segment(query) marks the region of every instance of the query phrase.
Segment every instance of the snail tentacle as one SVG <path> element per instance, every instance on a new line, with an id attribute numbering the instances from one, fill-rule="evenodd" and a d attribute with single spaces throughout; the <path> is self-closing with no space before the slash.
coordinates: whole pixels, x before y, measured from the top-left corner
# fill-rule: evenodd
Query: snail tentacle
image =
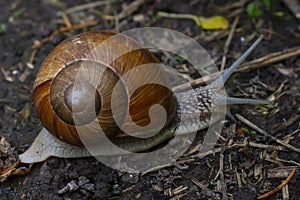
<path id="1" fill-rule="evenodd" d="M 263 35 L 262 35 L 244 52 L 225 72 L 217 79 L 217 80 L 212 83 L 212 85 L 215 85 L 219 87 L 222 87 L 224 84 L 232 74 L 237 67 L 245 60 L 256 47 L 262 40 L 263 39 Z"/>

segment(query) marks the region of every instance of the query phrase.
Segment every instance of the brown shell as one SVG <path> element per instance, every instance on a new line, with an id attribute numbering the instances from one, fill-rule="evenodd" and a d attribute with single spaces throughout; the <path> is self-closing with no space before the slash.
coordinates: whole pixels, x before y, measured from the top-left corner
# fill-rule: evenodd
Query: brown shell
<path id="1" fill-rule="evenodd" d="M 170 84 L 166 75 L 162 69 L 155 69 L 150 65 L 143 74 L 136 76 L 129 76 L 128 80 L 121 87 L 121 92 L 117 99 L 123 102 L 129 101 L 129 114 L 134 124 L 130 122 L 124 122 L 121 127 L 117 125 L 112 114 L 111 102 L 112 98 L 112 91 L 116 83 L 121 77 L 134 68 L 138 70 L 140 65 L 151 63 L 158 63 L 157 59 L 146 49 L 143 49 L 139 43 L 127 36 L 109 31 L 92 31 L 75 36 L 67 39 L 57 46 L 48 56 L 43 63 L 37 75 L 34 83 L 33 94 L 36 109 L 42 123 L 49 132 L 63 141 L 76 145 L 81 146 L 82 133 L 79 138 L 78 131 L 84 131 L 84 137 L 89 138 L 92 144 L 95 139 L 93 138 L 97 133 L 99 124 L 106 135 L 110 137 L 118 137 L 124 135 L 120 129 L 126 128 L 127 133 L 134 132 L 136 124 L 140 126 L 146 126 L 150 123 L 149 112 L 149 108 L 155 104 L 159 104 L 163 106 L 167 115 L 166 126 L 171 122 L 176 114 L 176 106 L 174 97 L 172 91 L 166 87 L 158 84 L 152 84 L 159 80 L 163 80 L 164 84 Z M 72 81 L 76 73 L 65 71 L 75 62 L 96 62 L 96 65 L 103 66 L 107 68 L 103 74 L 105 78 L 99 78 L 99 84 L 96 89 L 101 97 L 101 108 L 96 119 L 90 123 L 82 124 L 76 127 L 71 123 L 65 123 L 69 120 L 62 120 L 55 111 L 52 100 L 57 94 L 52 94 L 54 97 L 50 99 L 51 93 L 59 91 L 62 85 Z M 55 78 L 63 71 L 69 73 L 66 78 L 61 78 L 60 83 L 55 85 Z M 136 88 L 136 84 L 140 84 L 138 80 L 143 80 L 149 83 Z M 92 73 L 91 77 L 95 79 L 95 73 Z M 130 99 L 126 99 L 130 93 Z M 128 91 L 135 90 L 132 92 Z"/>

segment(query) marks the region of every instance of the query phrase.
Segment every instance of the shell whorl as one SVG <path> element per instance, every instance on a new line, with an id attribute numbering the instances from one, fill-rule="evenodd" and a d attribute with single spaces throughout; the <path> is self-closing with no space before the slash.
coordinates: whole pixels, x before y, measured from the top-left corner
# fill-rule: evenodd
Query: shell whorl
<path id="1" fill-rule="evenodd" d="M 168 126 L 173 120 L 176 115 L 176 101 L 171 90 L 158 84 L 151 84 L 156 80 L 164 80 L 168 84 L 168 78 L 162 69 L 156 69 L 155 71 L 149 67 L 143 77 L 131 77 L 127 78 L 125 83 L 121 77 L 134 69 L 139 70 L 139 66 L 151 63 L 158 63 L 157 59 L 146 49 L 144 49 L 134 40 L 124 35 L 120 34 L 116 37 L 114 32 L 106 31 L 93 31 L 69 38 L 56 47 L 44 61 L 37 75 L 33 93 L 36 109 L 43 125 L 51 134 L 64 141 L 76 145 L 82 145 L 82 135 L 78 136 L 78 131 L 88 133 L 83 135 L 92 143 L 102 138 L 98 133 L 99 124 L 105 135 L 109 137 L 125 136 L 120 129 L 125 127 L 127 131 L 134 132 L 135 126 L 146 126 L 152 121 L 149 117 L 149 111 L 153 104 L 159 104 L 166 110 L 167 118 L 164 126 Z M 114 87 L 118 84 L 117 96 L 121 106 L 128 103 L 128 108 L 117 114 L 121 120 L 128 114 L 132 119 L 133 124 L 125 121 L 121 128 L 116 122 L 112 113 L 112 107 L 111 103 Z M 138 83 L 138 79 L 147 80 L 150 84 L 145 84 L 130 92 Z M 151 72 L 152 76 L 147 75 Z M 76 84 L 72 83 L 77 80 Z M 102 47 L 98 50 L 98 46 Z M 82 93 L 79 91 L 86 91 Z"/>

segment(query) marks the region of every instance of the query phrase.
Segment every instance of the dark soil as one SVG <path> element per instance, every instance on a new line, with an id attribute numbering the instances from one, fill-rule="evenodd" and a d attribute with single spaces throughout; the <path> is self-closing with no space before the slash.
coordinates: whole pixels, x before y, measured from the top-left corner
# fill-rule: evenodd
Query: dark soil
<path id="1" fill-rule="evenodd" d="M 110 5 L 98 7 L 69 14 L 72 24 L 78 24 L 84 21 L 99 20 L 99 23 L 95 26 L 57 34 L 49 41 L 45 42 L 37 52 L 33 59 L 34 69 L 28 71 L 26 64 L 30 61 L 33 50 L 32 46 L 35 40 L 41 41 L 59 28 L 64 26 L 61 15 L 64 10 L 71 7 L 92 2 L 92 0 L 66 1 L 34 0 L 30 1 L 10 0 L 0 1 L 0 24 L 5 24 L 6 28 L 0 32 L 0 67 L 12 80 L 5 78 L 2 72 L 0 76 L 0 134 L 5 137 L 12 146 L 17 147 L 16 153 L 20 154 L 28 148 L 42 127 L 35 110 L 32 97 L 32 88 L 35 76 L 42 62 L 55 46 L 68 37 L 88 30 L 105 29 L 115 29 L 115 23 L 101 18 L 102 14 L 113 15 L 122 11 L 124 5 L 128 5 L 131 1 L 124 1 Z M 180 186 L 188 188 L 178 195 L 184 194 L 181 199 L 225 199 L 220 189 L 220 176 L 214 181 L 219 169 L 220 154 L 216 153 L 201 159 L 197 159 L 190 163 L 186 163 L 183 167 L 174 166 L 152 172 L 143 176 L 118 172 L 100 163 L 95 158 L 67 159 L 51 158 L 42 163 L 34 164 L 30 172 L 22 176 L 12 176 L 0 185 L 0 199 L 139 199 L 170 199 L 176 196 L 172 191 Z M 206 38 L 220 32 L 201 30 L 192 20 L 162 18 L 157 20 L 154 16 L 159 11 L 174 13 L 187 13 L 205 16 L 222 15 L 232 24 L 234 17 L 230 17 L 234 10 L 241 9 L 239 24 L 229 48 L 227 63 L 231 63 L 250 45 L 249 41 L 241 43 L 241 38 L 247 38 L 253 33 L 263 34 L 267 37 L 255 50 L 248 59 L 249 60 L 299 45 L 299 23 L 281 1 L 275 1 L 272 12 L 265 10 L 263 15 L 254 21 L 247 13 L 245 5 L 224 11 L 215 8 L 223 8 L 237 1 L 189 1 L 191 2 L 153 0 L 147 1 L 133 13 L 120 21 L 120 31 L 138 27 L 151 26 L 162 27 L 177 30 L 194 38 L 205 47 L 219 67 L 227 35 L 217 36 L 209 42 Z M 281 129 L 278 128 L 294 116 L 300 115 L 300 62 L 299 57 L 292 57 L 283 61 L 268 65 L 261 68 L 233 75 L 226 85 L 231 94 L 238 96 L 265 99 L 274 92 L 284 83 L 282 90 L 283 95 L 278 100 L 278 113 L 266 115 L 257 111 L 254 106 L 232 106 L 232 113 L 240 113 L 275 137 L 280 139 L 296 130 L 300 127 L 299 119 Z M 288 149 L 284 151 L 274 151 L 247 146 L 227 150 L 223 152 L 224 158 L 224 176 L 228 199 L 255 199 L 260 195 L 277 187 L 285 178 L 268 178 L 266 170 L 282 166 L 298 166 L 300 162 L 300 154 Z M 242 122 L 235 122 L 228 118 L 222 136 L 228 141 L 241 142 L 247 139 L 252 142 L 263 144 L 280 146 L 279 144 L 257 133 L 251 134 L 245 133 L 241 135 L 230 132 L 230 127 L 235 124 L 237 128 L 246 127 Z M 300 199 L 300 174 L 299 169 L 289 183 L 289 193 L 290 199 Z M 88 183 L 74 191 L 58 194 L 59 191 L 72 181 L 79 182 L 87 179 Z M 281 161 L 274 163 L 264 159 L 266 154 L 286 160 L 295 161 L 288 163 Z M 300 136 L 298 131 L 290 141 L 291 145 L 300 148 Z M 262 167 L 263 173 L 260 179 L 254 177 L 253 173 L 256 166 Z M 276 67 L 291 69 L 294 73 L 282 74 Z M 206 187 L 206 191 L 195 185 L 190 179 L 195 179 Z M 273 195 L 268 199 L 282 199 L 282 191 Z M 26 117 L 19 112 L 28 107 L 31 114 Z M 283 17 L 274 17 L 273 11 L 279 11 L 283 13 Z M 20 77 L 27 69 L 28 75 L 24 81 L 20 81 Z M 167 63 L 179 63 L 159 55 Z M 135 20 L 140 14 L 144 14 L 145 19 L 141 21 Z M 216 147 L 224 146 L 225 142 L 221 140 Z M 237 172 L 243 180 L 239 186 Z"/>

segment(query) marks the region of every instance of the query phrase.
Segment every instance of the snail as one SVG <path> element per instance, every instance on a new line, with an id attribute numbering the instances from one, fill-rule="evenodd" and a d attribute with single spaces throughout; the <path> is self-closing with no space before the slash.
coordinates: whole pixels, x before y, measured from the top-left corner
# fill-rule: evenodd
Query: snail
<path id="1" fill-rule="evenodd" d="M 218 90 L 236 68 L 252 51 L 262 39 L 261 37 L 229 68 L 219 78 L 208 85 L 174 93 L 165 71 L 159 68 L 149 67 L 142 72 L 143 76 L 134 77 L 129 75 L 125 82 L 121 77 L 129 71 L 141 71 L 138 66 L 153 63 L 159 63 L 152 53 L 130 37 L 120 34 L 114 39 L 115 33 L 111 31 L 98 31 L 85 32 L 67 39 L 57 46 L 44 61 L 36 77 L 33 88 L 33 99 L 39 117 L 44 127 L 40 132 L 29 149 L 19 156 L 21 162 L 26 163 L 41 162 L 51 156 L 67 158 L 91 156 L 85 145 L 94 145 L 100 148 L 99 153 L 104 156 L 114 155 L 129 152 L 143 152 L 171 139 L 177 134 L 184 134 L 209 127 L 211 110 L 215 106 L 226 104 L 269 104 L 267 100 L 243 99 L 218 95 Z M 98 135 L 99 126 L 106 137 L 125 151 L 117 151 L 105 145 L 99 147 L 96 143 L 104 138 Z M 150 115 L 155 112 L 156 107 L 151 106 L 155 104 L 164 107 L 165 112 L 156 116 L 154 121 Z M 190 100 L 192 96 L 198 99 L 198 109 L 190 108 Z M 107 41 L 110 43 L 104 45 L 101 52 L 94 53 L 93 48 Z M 149 83 L 137 88 L 137 79 L 142 79 Z M 114 109 L 128 104 L 128 110 L 121 110 L 116 113 Z M 175 93 L 182 97 L 185 101 L 179 106 Z M 144 131 L 136 130 L 137 126 L 147 126 L 147 135 Z M 124 130 L 128 133 L 135 132 L 135 137 L 124 134 Z M 160 115 L 164 120 L 163 127 L 159 126 L 161 122 Z M 180 116 L 183 121 L 189 123 L 177 123 Z M 181 113 L 183 107 L 190 112 Z M 125 115 L 129 115 L 129 120 L 125 119 Z M 117 95 L 113 92 L 116 87 Z"/>

